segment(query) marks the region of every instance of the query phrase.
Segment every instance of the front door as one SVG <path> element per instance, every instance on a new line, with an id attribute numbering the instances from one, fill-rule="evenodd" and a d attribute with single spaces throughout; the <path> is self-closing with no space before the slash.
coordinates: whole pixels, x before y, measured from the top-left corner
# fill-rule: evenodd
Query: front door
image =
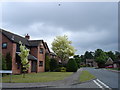
<path id="1" fill-rule="evenodd" d="M 31 72 L 37 72 L 37 61 L 32 61 L 31 66 Z"/>

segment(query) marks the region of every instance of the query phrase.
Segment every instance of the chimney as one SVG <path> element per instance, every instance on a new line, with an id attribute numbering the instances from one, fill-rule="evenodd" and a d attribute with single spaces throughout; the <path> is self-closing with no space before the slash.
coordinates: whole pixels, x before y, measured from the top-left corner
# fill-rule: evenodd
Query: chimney
<path id="1" fill-rule="evenodd" d="M 30 39 L 30 37 L 27 33 L 25 36 L 26 39 Z"/>

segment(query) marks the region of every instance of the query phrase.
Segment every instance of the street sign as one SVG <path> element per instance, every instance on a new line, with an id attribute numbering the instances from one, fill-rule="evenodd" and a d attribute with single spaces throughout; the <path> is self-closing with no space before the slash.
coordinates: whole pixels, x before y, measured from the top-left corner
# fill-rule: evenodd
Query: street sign
<path id="1" fill-rule="evenodd" d="M 12 70 L 0 70 L 0 73 L 9 73 L 10 75 L 10 81 L 8 82 L 11 82 L 12 78 Z"/>
<path id="2" fill-rule="evenodd" d="M 0 73 L 12 73 L 12 71 L 10 70 L 0 70 Z"/>

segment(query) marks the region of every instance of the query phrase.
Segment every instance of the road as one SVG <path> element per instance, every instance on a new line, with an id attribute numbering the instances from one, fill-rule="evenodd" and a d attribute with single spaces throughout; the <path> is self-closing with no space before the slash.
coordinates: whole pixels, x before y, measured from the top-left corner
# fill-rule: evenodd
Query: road
<path id="1" fill-rule="evenodd" d="M 104 83 L 111 88 L 118 88 L 118 75 L 119 77 L 118 73 L 107 70 L 103 69 L 99 69 L 89 68 L 84 68 L 84 70 L 86 70 L 90 72 L 91 74 L 95 75 L 97 79 L 98 79 Z"/>

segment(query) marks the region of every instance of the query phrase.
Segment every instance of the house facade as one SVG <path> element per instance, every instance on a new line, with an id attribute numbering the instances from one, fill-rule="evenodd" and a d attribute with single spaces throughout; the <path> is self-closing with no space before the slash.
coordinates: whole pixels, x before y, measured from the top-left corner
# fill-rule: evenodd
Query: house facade
<path id="1" fill-rule="evenodd" d="M 86 59 L 86 65 L 92 67 L 98 67 L 98 66 L 94 59 Z"/>
<path id="2" fill-rule="evenodd" d="M 45 56 L 48 55 L 49 55 L 50 51 L 47 45 L 47 43 L 42 40 L 30 40 L 30 36 L 28 34 L 24 37 L 22 37 L 13 33 L 7 31 L 2 29 L 0 29 L 0 34 L 2 38 L 2 42 L 1 40 L 0 43 L 2 47 L 1 46 L 2 50 L 2 55 L 5 57 L 7 53 L 11 53 L 10 54 L 12 58 L 12 70 L 13 74 L 18 74 L 22 73 L 22 66 L 20 58 L 18 54 L 20 53 L 20 48 L 19 41 L 21 41 L 23 45 L 27 46 L 25 47 L 28 48 L 30 50 L 28 58 L 30 67 L 29 66 L 28 73 L 34 72 L 38 73 L 36 72 L 44 72 L 45 70 Z"/>

